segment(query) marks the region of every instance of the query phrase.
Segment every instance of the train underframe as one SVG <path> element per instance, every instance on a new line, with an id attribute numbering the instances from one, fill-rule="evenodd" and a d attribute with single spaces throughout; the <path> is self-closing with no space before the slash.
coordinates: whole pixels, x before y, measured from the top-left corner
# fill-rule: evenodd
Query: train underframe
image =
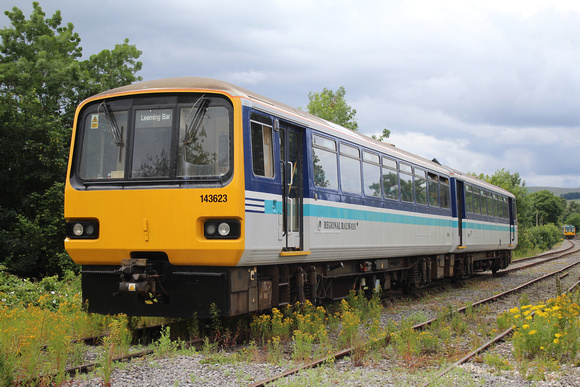
<path id="1" fill-rule="evenodd" d="M 315 304 L 328 300 L 339 300 L 347 297 L 351 290 L 361 290 L 372 296 L 373 292 L 400 289 L 406 290 L 426 287 L 434 281 L 445 278 L 456 279 L 466 278 L 474 273 L 490 270 L 495 273 L 511 264 L 511 250 L 494 251 L 426 256 L 259 266 L 247 267 L 192 267 L 171 265 L 164 253 L 141 254 L 123 261 L 122 266 L 84 266 L 82 273 L 83 299 L 88 300 L 90 312 L 105 314 L 125 313 L 129 315 L 208 318 L 212 308 L 217 308 L 222 316 L 232 316 L 269 310 L 273 308 L 308 300 Z"/>

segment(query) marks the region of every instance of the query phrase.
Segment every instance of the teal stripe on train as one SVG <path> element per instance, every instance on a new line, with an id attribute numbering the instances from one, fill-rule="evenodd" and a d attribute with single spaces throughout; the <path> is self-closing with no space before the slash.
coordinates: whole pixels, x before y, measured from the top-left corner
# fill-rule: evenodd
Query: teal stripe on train
<path id="1" fill-rule="evenodd" d="M 457 220 L 441 218 L 434 218 L 423 216 L 418 213 L 412 215 L 396 214 L 355 209 L 339 208 L 321 205 L 304 204 L 304 216 L 329 218 L 336 219 L 356 221 L 366 221 L 387 223 L 416 225 L 442 227 L 450 227 L 457 228 L 458 224 Z M 463 227 L 467 229 L 472 229 L 492 231 L 509 231 L 509 226 L 505 225 L 491 224 L 481 224 L 468 221 L 463 221 Z"/>

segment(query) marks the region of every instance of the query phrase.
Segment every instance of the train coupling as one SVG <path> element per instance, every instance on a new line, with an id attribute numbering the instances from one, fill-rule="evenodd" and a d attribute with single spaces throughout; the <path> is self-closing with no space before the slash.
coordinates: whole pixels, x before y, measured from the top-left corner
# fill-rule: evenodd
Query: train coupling
<path id="1" fill-rule="evenodd" d="M 121 275 L 121 279 L 119 285 L 119 290 L 121 293 L 132 292 L 143 294 L 154 294 L 156 291 L 156 280 L 160 277 L 151 267 L 147 262 L 147 259 L 133 259 L 123 259 L 121 263 L 121 268 L 118 270 Z"/>

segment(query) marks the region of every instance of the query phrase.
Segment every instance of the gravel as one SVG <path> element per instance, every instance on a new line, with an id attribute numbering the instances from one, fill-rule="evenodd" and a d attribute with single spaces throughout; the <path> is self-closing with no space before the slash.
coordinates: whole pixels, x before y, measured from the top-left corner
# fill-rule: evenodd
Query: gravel
<path id="1" fill-rule="evenodd" d="M 419 359 L 417 364 L 403 364 L 391 345 L 384 349 L 382 355 L 366 355 L 362 366 L 356 366 L 350 358 L 340 359 L 315 369 L 302 371 L 297 374 L 279 381 L 274 385 L 359 386 L 417 386 L 431 381 L 431 385 L 448 386 L 580 386 L 580 368 L 562 364 L 558 370 L 543 373 L 546 380 L 533 382 L 522 377 L 512 353 L 511 343 L 507 340 L 488 351 L 510 362 L 514 369 L 507 371 L 499 371 L 479 360 L 469 362 L 458 367 L 449 374 L 437 379 L 433 376 L 442 369 L 442 365 L 429 366 L 429 358 Z M 278 365 L 255 361 L 255 356 L 248 356 L 248 361 L 239 361 L 240 357 L 232 354 L 221 354 L 218 362 L 214 363 L 199 353 L 182 354 L 167 358 L 156 358 L 152 356 L 116 366 L 111 375 L 111 386 L 245 386 L 278 374 L 296 366 L 292 364 Z M 395 322 L 418 316 L 428 319 L 436 317 L 438 310 L 449 305 L 457 308 L 522 284 L 544 273 L 553 271 L 579 259 L 580 253 L 526 270 L 480 280 L 474 279 L 459 287 L 435 294 L 428 295 L 418 300 L 405 300 L 396 302 L 387 308 L 382 318 L 382 323 Z M 487 315 L 489 322 L 483 316 L 477 324 L 493 324 L 499 314 L 519 305 L 522 297 L 533 303 L 539 303 L 555 296 L 555 279 L 548 279 L 535 286 L 524 289 L 518 294 L 490 304 Z M 90 375 L 79 376 L 67 383 L 72 386 L 90 386 L 104 382 L 97 372 Z M 570 275 L 562 280 L 562 289 L 566 289 L 579 279 L 580 268 L 569 269 Z M 465 348 L 466 352 L 474 348 Z"/>

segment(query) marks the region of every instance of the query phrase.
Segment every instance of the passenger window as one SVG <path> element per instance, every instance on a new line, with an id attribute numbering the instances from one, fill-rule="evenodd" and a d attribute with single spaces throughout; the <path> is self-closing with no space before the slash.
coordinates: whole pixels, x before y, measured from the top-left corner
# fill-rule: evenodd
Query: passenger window
<path id="1" fill-rule="evenodd" d="M 493 208 L 492 193 L 488 191 L 487 194 L 487 202 L 488 216 L 493 216 Z"/>
<path id="2" fill-rule="evenodd" d="M 473 212 L 476 214 L 481 214 L 480 199 L 480 191 L 478 188 L 474 187 L 473 190 Z"/>
<path id="3" fill-rule="evenodd" d="M 320 136 L 314 135 L 313 138 L 313 162 L 314 182 L 315 186 L 322 188 L 334 189 L 338 189 L 338 182 L 337 151 L 336 142 L 334 141 Z"/>
<path id="4" fill-rule="evenodd" d="M 509 218 L 508 204 L 507 199 L 506 197 L 503 197 L 502 208 L 503 217 L 506 219 Z"/>
<path id="5" fill-rule="evenodd" d="M 466 197 L 466 211 L 470 213 L 474 213 L 473 203 L 474 199 L 473 198 L 472 186 L 470 185 L 465 185 Z"/>
<path id="6" fill-rule="evenodd" d="M 364 194 L 367 196 L 377 197 L 381 197 L 381 178 L 380 165 L 379 163 L 380 159 L 378 155 L 370 153 L 363 151 L 363 168 L 364 190 Z"/>
<path id="7" fill-rule="evenodd" d="M 416 168 L 414 173 L 415 179 L 415 192 L 416 200 L 418 204 L 427 205 L 427 188 L 426 171 Z"/>
<path id="8" fill-rule="evenodd" d="M 440 177 L 440 199 L 441 207 L 444 208 L 449 209 L 450 207 L 450 194 L 449 179 L 445 177 Z"/>
<path id="9" fill-rule="evenodd" d="M 439 207 L 439 180 L 438 175 L 432 173 L 428 173 L 428 187 L 429 201 L 429 205 L 433 207 Z"/>
<path id="10" fill-rule="evenodd" d="M 252 160 L 254 175 L 272 178 L 274 175 L 273 150 L 272 126 L 253 121 L 251 123 Z"/>
<path id="11" fill-rule="evenodd" d="M 408 165 L 401 163 L 399 166 L 400 173 L 399 178 L 400 176 L 401 194 L 401 200 L 407 202 L 413 202 L 413 195 L 414 197 L 413 188 L 413 184 L 412 167 Z"/>
<path id="12" fill-rule="evenodd" d="M 383 183 L 384 197 L 388 199 L 399 200 L 399 192 L 398 173 L 397 162 L 394 160 L 386 158 L 383 158 L 383 172 L 382 179 Z"/>
<path id="13" fill-rule="evenodd" d="M 487 195 L 486 191 L 482 190 L 481 191 L 481 214 L 483 215 L 487 215 L 487 202 L 486 197 L 487 199 Z"/>
<path id="14" fill-rule="evenodd" d="M 340 174 L 342 191 L 345 192 L 360 194 L 361 192 L 361 178 L 360 157 L 360 153 L 359 149 L 344 144 L 340 144 Z"/>
<path id="15" fill-rule="evenodd" d="M 493 194 L 493 216 L 496 217 L 498 216 L 498 196 L 497 194 Z"/>

